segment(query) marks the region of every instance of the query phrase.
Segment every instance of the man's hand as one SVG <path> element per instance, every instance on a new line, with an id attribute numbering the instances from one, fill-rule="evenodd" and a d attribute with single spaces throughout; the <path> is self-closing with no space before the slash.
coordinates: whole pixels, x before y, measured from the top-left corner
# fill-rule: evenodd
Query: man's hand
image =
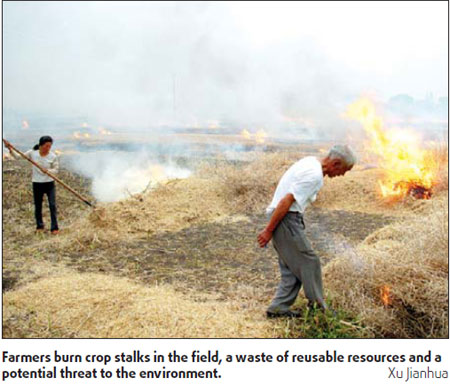
<path id="1" fill-rule="evenodd" d="M 266 229 L 264 229 L 258 236 L 258 241 L 259 245 L 261 248 L 265 247 L 272 238 L 273 233 Z"/>
<path id="2" fill-rule="evenodd" d="M 284 217 L 295 200 L 295 199 L 292 193 L 288 193 L 285 197 L 282 198 L 273 212 L 269 223 L 266 227 L 258 236 L 258 242 L 261 248 L 265 247 L 270 240 L 272 239 L 273 233 L 277 226 Z"/>

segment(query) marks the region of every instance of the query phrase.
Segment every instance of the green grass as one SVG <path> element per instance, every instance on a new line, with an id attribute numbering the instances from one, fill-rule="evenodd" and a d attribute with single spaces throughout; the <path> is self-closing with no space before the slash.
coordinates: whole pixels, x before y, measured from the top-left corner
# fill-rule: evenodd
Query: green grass
<path id="1" fill-rule="evenodd" d="M 370 336 L 369 331 L 358 318 L 349 314 L 343 310 L 338 310 L 332 311 L 328 310 L 324 311 L 316 308 L 310 309 L 304 305 L 300 305 L 300 309 L 302 316 L 298 318 L 291 318 L 281 319 L 277 328 L 277 333 L 280 338 L 323 339 L 362 338 L 366 338 Z"/>

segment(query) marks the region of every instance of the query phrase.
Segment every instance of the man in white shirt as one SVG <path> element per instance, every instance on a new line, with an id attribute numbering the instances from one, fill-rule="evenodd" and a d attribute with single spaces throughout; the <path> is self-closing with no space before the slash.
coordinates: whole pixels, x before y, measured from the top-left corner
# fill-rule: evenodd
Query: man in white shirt
<path id="1" fill-rule="evenodd" d="M 278 184 L 272 201 L 267 208 L 267 213 L 270 218 L 268 225 L 258 236 L 259 247 L 265 247 L 269 241 L 273 238 L 273 245 L 278 254 L 281 278 L 275 297 L 267 310 L 267 317 L 299 317 L 300 313 L 291 311 L 290 307 L 294 302 L 302 285 L 310 306 L 315 304 L 324 309 L 328 308 L 323 298 L 322 279 L 320 261 L 318 257 L 314 252 L 304 233 L 305 227 L 303 219 L 303 214 L 307 206 L 316 199 L 317 194 L 322 186 L 324 176 L 333 177 L 343 175 L 352 168 L 356 161 L 355 153 L 347 146 L 335 145 L 330 150 L 327 156 L 321 160 L 311 156 L 303 158 L 290 167 L 282 177 Z"/>

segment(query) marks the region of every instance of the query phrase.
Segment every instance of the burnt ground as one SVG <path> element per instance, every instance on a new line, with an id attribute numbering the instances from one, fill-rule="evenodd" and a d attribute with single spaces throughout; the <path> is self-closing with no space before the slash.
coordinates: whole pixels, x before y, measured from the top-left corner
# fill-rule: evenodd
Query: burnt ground
<path id="1" fill-rule="evenodd" d="M 220 300 L 240 299 L 243 295 L 242 288 L 248 291 L 251 287 L 252 300 L 265 302 L 273 295 L 279 278 L 277 257 L 272 245 L 263 250 L 257 246 L 256 235 L 266 224 L 265 215 L 254 215 L 249 217 L 249 221 L 195 225 L 178 232 L 166 232 L 141 240 L 111 242 L 107 249 L 91 251 L 82 255 L 67 255 L 70 265 L 81 271 L 100 272 L 123 275 L 148 284 L 169 283 L 179 290 L 197 290 L 202 293 L 214 294 Z M 323 210 L 318 208 L 310 208 L 305 219 L 308 236 L 314 248 L 321 258 L 323 266 L 344 249 L 356 245 L 375 230 L 389 223 L 393 219 L 382 216 L 357 212 Z"/>
<path id="2" fill-rule="evenodd" d="M 41 258 L 65 263 L 81 272 L 99 272 L 128 277 L 147 284 L 169 283 L 179 290 L 184 291 L 213 294 L 219 299 L 228 300 L 252 297 L 251 301 L 266 302 L 274 293 L 279 278 L 277 258 L 272 246 L 262 249 L 257 246 L 256 237 L 266 224 L 266 216 L 251 214 L 247 221 L 212 223 L 192 226 L 177 232 L 167 232 L 140 239 L 130 239 L 112 240 L 108 243 L 91 249 L 87 248 L 82 252 L 71 250 L 57 252 L 50 247 L 39 251 Z M 20 253 L 21 248 L 27 241 L 13 226 L 14 222 L 33 224 L 32 199 L 27 174 L 22 164 L 5 163 L 3 171 L 3 246 L 7 261 L 3 261 L 3 290 L 9 290 L 23 284 L 22 276 L 26 274 L 21 268 L 22 260 Z M 311 206 L 305 215 L 306 231 L 313 246 L 325 265 L 345 248 L 355 245 L 377 229 L 391 222 L 392 218 L 379 215 L 339 210 L 326 210 Z M 58 204 L 61 209 L 60 215 L 61 221 L 75 216 L 86 208 L 82 203 L 74 201 L 71 195 L 58 189 Z M 88 182 L 63 170 L 61 178 L 83 194 L 88 195 Z"/>

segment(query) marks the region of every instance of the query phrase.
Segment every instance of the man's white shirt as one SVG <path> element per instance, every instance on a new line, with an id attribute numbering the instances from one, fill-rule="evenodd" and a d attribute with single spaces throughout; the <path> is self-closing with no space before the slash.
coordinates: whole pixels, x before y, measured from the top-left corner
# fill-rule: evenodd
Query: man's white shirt
<path id="1" fill-rule="evenodd" d="M 269 214 L 276 208 L 281 199 L 285 197 L 289 193 L 293 194 L 295 201 L 288 210 L 303 213 L 308 205 L 316 200 L 317 194 L 323 185 L 323 175 L 321 163 L 316 157 L 308 156 L 294 163 L 285 173 L 279 182 L 274 194 L 272 201 L 265 211 Z"/>

